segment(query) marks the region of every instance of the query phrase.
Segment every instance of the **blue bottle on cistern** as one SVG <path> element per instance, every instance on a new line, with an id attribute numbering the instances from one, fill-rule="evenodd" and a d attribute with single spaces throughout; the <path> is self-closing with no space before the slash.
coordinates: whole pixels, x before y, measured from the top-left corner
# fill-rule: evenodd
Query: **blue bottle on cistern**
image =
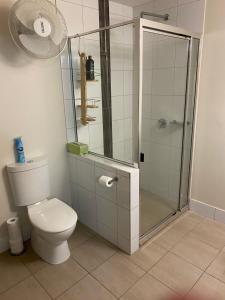
<path id="1" fill-rule="evenodd" d="M 24 146 L 23 148 L 22 138 L 20 137 L 18 137 L 14 139 L 15 143 L 15 145 L 17 160 L 16 158 L 17 163 L 25 163 Z"/>

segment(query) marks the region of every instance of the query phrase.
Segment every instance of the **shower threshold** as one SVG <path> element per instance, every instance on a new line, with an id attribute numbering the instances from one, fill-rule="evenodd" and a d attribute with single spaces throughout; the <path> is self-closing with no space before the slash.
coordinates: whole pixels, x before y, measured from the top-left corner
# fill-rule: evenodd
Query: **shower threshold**
<path id="1" fill-rule="evenodd" d="M 158 196 L 146 191 L 141 190 L 140 195 L 140 245 L 143 244 L 154 236 L 182 214 L 188 210 L 188 206 L 187 206 L 181 210 L 176 209 L 171 207 L 167 202 L 161 200 Z"/>

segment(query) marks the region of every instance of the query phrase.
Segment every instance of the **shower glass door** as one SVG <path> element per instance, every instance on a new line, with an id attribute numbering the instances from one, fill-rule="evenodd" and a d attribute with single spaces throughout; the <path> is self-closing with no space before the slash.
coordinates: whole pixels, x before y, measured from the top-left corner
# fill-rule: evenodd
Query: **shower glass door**
<path id="1" fill-rule="evenodd" d="M 186 93 L 189 53 L 190 38 L 155 32 L 147 29 L 143 33 L 143 73 L 141 130 L 140 153 L 140 172 L 141 176 L 140 183 L 140 233 L 142 236 L 152 230 L 167 218 L 176 213 L 179 207 L 180 195 L 181 169 L 181 165 L 183 149 L 184 125 L 186 105 Z"/>

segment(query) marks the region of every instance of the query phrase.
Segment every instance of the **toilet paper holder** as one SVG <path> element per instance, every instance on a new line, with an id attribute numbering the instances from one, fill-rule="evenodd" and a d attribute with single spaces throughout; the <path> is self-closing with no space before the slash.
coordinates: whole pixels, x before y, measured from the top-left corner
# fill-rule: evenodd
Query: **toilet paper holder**
<path id="1" fill-rule="evenodd" d="M 109 184 L 116 182 L 118 182 L 118 177 L 113 177 L 115 178 L 111 178 L 113 179 L 109 181 Z"/>

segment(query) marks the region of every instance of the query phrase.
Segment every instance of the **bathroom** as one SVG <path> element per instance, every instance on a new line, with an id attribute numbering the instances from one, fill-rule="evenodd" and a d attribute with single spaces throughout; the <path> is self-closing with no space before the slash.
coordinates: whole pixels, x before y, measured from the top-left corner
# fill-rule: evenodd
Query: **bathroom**
<path id="1" fill-rule="evenodd" d="M 57 57 L 46 59 L 34 59 L 16 46 L 10 35 L 8 24 L 9 11 L 16 0 L 2 0 L 0 4 L 0 58 L 1 82 L 0 139 L 1 143 L 0 214 L 0 299 L 162 299 L 168 299 L 176 293 L 190 294 L 195 293 L 225 299 L 224 254 L 223 249 L 225 245 L 224 160 L 223 76 L 225 72 L 224 61 L 225 4 L 223 0 L 123 0 L 109 1 L 109 15 L 105 14 L 103 3 L 107 7 L 108 1 L 94 0 L 52 0 L 62 14 L 68 31 L 68 42 L 63 52 Z M 15 163 L 14 138 L 22 136 L 26 160 L 44 157 L 44 165 L 49 171 L 49 187 L 47 176 L 42 187 L 42 192 L 46 183 L 46 194 L 48 199 L 60 199 L 60 209 L 52 216 L 59 220 L 65 208 L 70 207 L 76 224 L 75 213 L 78 219 L 74 231 L 68 239 L 70 258 L 58 264 L 52 264 L 35 252 L 30 244 L 32 226 L 26 208 L 16 206 L 8 166 Z M 82 107 L 80 60 L 79 54 L 84 52 L 94 60 L 95 81 L 86 83 L 87 95 L 91 99 L 87 112 Z M 11 256 L 8 230 L 6 220 L 19 217 L 24 244 L 23 254 Z M 101 74 L 108 71 L 99 41 L 105 33 L 109 33 L 110 51 L 110 80 Z M 68 153 L 66 144 L 76 142 L 88 144 L 90 153 L 86 156 Z M 114 182 L 107 188 L 99 179 L 106 175 Z M 82 117 L 90 117 L 89 124 L 82 124 Z M 97 30 L 108 25 L 112 26 L 102 31 Z M 144 15 L 140 16 L 142 12 L 151 13 Z"/>

